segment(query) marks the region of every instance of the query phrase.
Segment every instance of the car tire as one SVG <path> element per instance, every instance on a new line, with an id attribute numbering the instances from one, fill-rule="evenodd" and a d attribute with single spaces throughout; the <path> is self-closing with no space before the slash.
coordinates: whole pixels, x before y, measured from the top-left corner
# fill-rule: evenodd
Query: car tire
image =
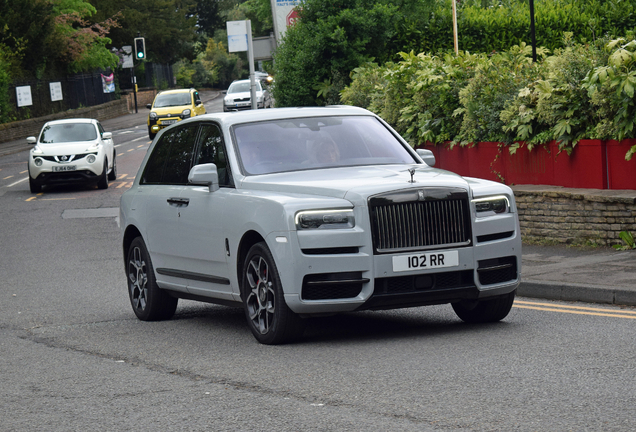
<path id="1" fill-rule="evenodd" d="M 169 319 L 174 315 L 178 303 L 178 299 L 171 296 L 159 288 L 156 282 L 154 271 L 150 257 L 142 237 L 136 237 L 131 243 L 128 249 L 126 263 L 126 270 L 128 282 L 128 291 L 131 305 L 135 314 L 140 320 L 147 321 L 153 321 Z"/>
<path id="2" fill-rule="evenodd" d="M 250 328 L 255 338 L 262 344 L 273 345 L 292 342 L 301 338 L 306 325 L 305 320 L 290 310 L 285 301 L 281 281 L 272 255 L 265 242 L 260 242 L 250 248 L 245 259 L 242 272 L 242 292 L 245 314 Z"/>
<path id="3" fill-rule="evenodd" d="M 111 170 L 109 174 L 108 175 L 108 180 L 112 181 L 116 180 L 117 176 L 117 165 L 115 152 L 113 152 L 113 165 Z"/>
<path id="4" fill-rule="evenodd" d="M 476 301 L 463 301 L 452 304 L 453 309 L 460 319 L 467 323 L 484 323 L 500 321 L 508 315 L 512 307 L 516 293 L 516 290 L 508 294 Z"/>
<path id="5" fill-rule="evenodd" d="M 37 193 L 41 192 L 42 188 L 42 185 L 41 185 L 34 180 L 30 175 L 30 171 L 28 174 L 29 178 L 29 182 L 30 192 L 33 193 Z"/>
<path id="6" fill-rule="evenodd" d="M 97 183 L 98 190 L 99 189 L 107 189 L 108 187 L 108 177 L 107 173 L 108 167 L 108 163 L 106 159 L 105 158 L 104 164 L 103 171 Z"/>
<path id="7" fill-rule="evenodd" d="M 154 133 L 151 131 L 151 127 L 149 125 L 148 130 L 148 135 L 150 140 L 154 140 L 154 139 L 156 135 L 156 133 Z"/>

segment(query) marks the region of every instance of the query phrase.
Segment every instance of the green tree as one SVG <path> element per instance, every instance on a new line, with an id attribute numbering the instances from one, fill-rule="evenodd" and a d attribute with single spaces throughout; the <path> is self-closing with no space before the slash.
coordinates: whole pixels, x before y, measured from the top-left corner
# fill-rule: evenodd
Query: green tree
<path id="1" fill-rule="evenodd" d="M 336 0 L 328 2 L 321 0 L 307 0 L 299 12 L 300 20 L 296 25 L 288 29 L 274 56 L 276 81 L 274 95 L 278 106 L 303 106 L 320 104 L 339 103 L 339 92 L 351 81 L 349 74 L 355 68 L 373 59 L 384 61 L 386 56 L 386 46 L 393 33 L 393 16 L 396 11 L 395 7 L 369 0 Z"/>
<path id="2" fill-rule="evenodd" d="M 121 12 L 120 27 L 111 30 L 109 37 L 112 41 L 112 46 L 119 48 L 128 45 L 132 45 L 134 40 L 139 34 L 145 38 L 148 61 L 158 63 L 174 63 L 183 58 L 194 60 L 196 56 L 194 44 L 196 37 L 196 25 L 197 21 L 196 12 L 197 5 L 196 0 L 137 0 L 133 2 L 126 0 L 90 0 L 98 11 L 93 17 L 93 22 L 101 22 Z"/>

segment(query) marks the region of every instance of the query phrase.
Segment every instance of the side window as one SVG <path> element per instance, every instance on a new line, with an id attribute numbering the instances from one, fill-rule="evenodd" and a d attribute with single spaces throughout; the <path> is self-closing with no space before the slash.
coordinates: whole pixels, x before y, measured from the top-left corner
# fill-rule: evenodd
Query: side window
<path id="1" fill-rule="evenodd" d="M 199 125 L 195 123 L 187 126 L 175 129 L 171 134 L 171 143 L 169 153 L 164 170 L 161 183 L 168 184 L 187 184 L 189 171 L 191 167 L 193 154 L 195 145 L 196 135 Z"/>
<path id="2" fill-rule="evenodd" d="M 200 105 L 201 103 L 200 97 L 198 92 L 196 91 L 195 90 L 194 95 L 195 105 Z"/>
<path id="3" fill-rule="evenodd" d="M 161 183 L 161 178 L 163 173 L 163 169 L 166 163 L 169 153 L 172 133 L 164 133 L 160 140 L 156 144 L 147 162 L 139 184 L 156 184 Z"/>
<path id="4" fill-rule="evenodd" d="M 201 126 L 200 143 L 199 148 L 194 163 L 195 165 L 209 163 L 213 163 L 217 166 L 217 170 L 219 175 L 219 183 L 221 187 L 228 186 L 233 186 L 232 178 L 230 174 L 229 167 L 222 137 L 222 133 L 217 125 L 208 123 Z"/>
<path id="5" fill-rule="evenodd" d="M 103 133 L 105 132 L 101 124 L 102 123 L 97 122 L 98 129 L 99 131 L 100 137 L 103 137 Z"/>
<path id="6" fill-rule="evenodd" d="M 187 177 L 190 169 L 198 125 L 194 124 L 185 127 L 177 128 L 163 134 L 160 140 L 155 146 L 147 162 L 140 181 L 141 184 L 187 184 Z"/>

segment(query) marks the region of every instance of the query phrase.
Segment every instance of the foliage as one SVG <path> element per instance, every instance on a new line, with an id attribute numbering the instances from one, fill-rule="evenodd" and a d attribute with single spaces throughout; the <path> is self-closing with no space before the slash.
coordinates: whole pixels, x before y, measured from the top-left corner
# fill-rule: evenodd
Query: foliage
<path id="1" fill-rule="evenodd" d="M 104 69 L 117 66 L 118 58 L 105 47 L 112 41 L 106 37 L 112 27 L 118 27 L 117 16 L 108 19 L 101 23 L 90 24 L 87 19 L 97 11 L 93 6 L 81 0 L 63 0 L 52 8 L 57 15 L 54 20 L 54 30 L 53 39 L 59 47 L 58 56 L 67 61 L 69 72 L 76 72 L 94 69 Z"/>
<path id="2" fill-rule="evenodd" d="M 400 53 L 403 60 L 397 63 L 389 62 L 381 66 L 371 63 L 352 70 L 352 83 L 341 91 L 342 102 L 365 107 L 383 117 L 414 146 L 424 142 L 468 145 L 475 142 L 494 141 L 506 144 L 512 154 L 523 144 L 529 149 L 556 140 L 561 150 L 570 153 L 580 139 L 622 139 L 636 137 L 636 90 L 636 39 L 632 36 L 608 41 L 603 38 L 584 44 L 573 42 L 572 35 L 566 33 L 563 37 L 565 48 L 558 49 L 550 56 L 544 47 L 537 50 L 539 61 L 533 64 L 529 45 L 521 44 L 503 52 L 489 55 L 461 52 L 456 56 L 448 53 L 428 54 Z M 634 145 L 625 156 L 628 161 L 636 151 Z"/>
<path id="3" fill-rule="evenodd" d="M 555 140 L 559 143 L 559 147 L 569 153 L 580 139 L 596 137 L 592 129 L 597 119 L 597 112 L 590 103 L 587 92 L 583 86 L 584 80 L 590 70 L 607 59 L 603 52 L 600 40 L 593 44 L 573 44 L 571 33 L 565 33 L 564 38 L 565 49 L 557 49 L 553 55 L 548 57 L 539 65 L 538 78 L 519 91 L 518 95 L 509 102 L 501 113 L 501 118 L 504 124 L 503 130 L 508 133 L 508 141 L 525 141 L 529 148 Z"/>
<path id="4" fill-rule="evenodd" d="M 322 0 L 306 0 L 299 12 L 300 22 L 288 29 L 274 56 L 275 72 L 277 84 L 274 88 L 274 95 L 278 106 L 300 106 L 335 103 L 339 103 L 339 93 L 350 80 L 349 71 L 385 53 L 385 46 L 392 35 L 393 29 L 392 18 L 396 7 L 375 2 L 374 0 L 337 0 L 326 3 Z M 325 81 L 330 79 L 329 88 L 317 95 Z"/>
<path id="5" fill-rule="evenodd" d="M 625 231 L 623 231 L 619 233 L 619 235 L 624 244 L 625 245 L 613 245 L 614 248 L 618 250 L 623 250 L 636 249 L 636 241 L 633 236 L 631 232 Z"/>
<path id="6" fill-rule="evenodd" d="M 591 70 L 585 80 L 583 86 L 587 91 L 594 107 L 598 109 L 602 120 L 593 128 L 598 138 L 619 140 L 636 137 L 636 101 L 634 100 L 636 84 L 636 40 L 633 34 L 629 34 L 626 38 L 619 38 L 611 41 L 605 46 L 611 53 L 606 64 L 600 65 Z M 636 144 L 626 153 L 626 159 L 630 160 L 636 150 Z"/>

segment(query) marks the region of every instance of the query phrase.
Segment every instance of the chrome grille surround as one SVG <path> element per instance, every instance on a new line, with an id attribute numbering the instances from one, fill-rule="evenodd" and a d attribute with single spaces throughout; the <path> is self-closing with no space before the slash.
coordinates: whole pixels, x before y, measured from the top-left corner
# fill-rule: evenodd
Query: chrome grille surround
<path id="1" fill-rule="evenodd" d="M 414 250 L 420 250 L 470 246 L 472 242 L 469 200 L 467 190 L 457 188 L 424 187 L 379 194 L 369 198 L 369 208 L 372 227 L 374 250 L 376 254 L 403 252 Z"/>

